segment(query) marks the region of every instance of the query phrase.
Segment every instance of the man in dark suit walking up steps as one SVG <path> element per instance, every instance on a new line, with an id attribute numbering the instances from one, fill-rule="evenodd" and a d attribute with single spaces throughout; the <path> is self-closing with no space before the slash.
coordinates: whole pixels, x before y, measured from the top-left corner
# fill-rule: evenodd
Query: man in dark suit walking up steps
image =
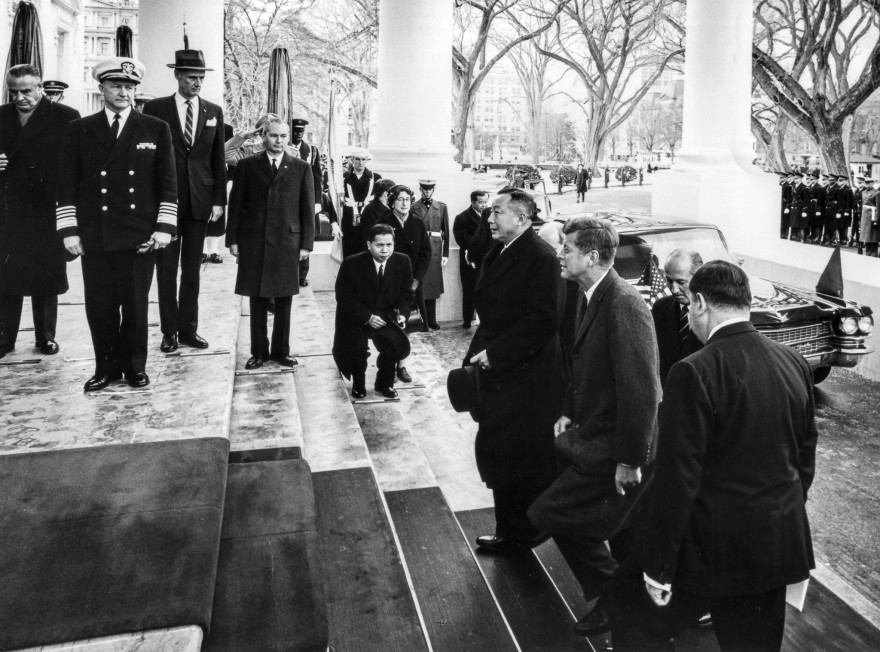
<path id="1" fill-rule="evenodd" d="M 808 363 L 796 352 L 759 334 L 750 322 L 751 295 L 748 277 L 738 266 L 721 260 L 704 264 L 692 277 L 688 290 L 690 326 L 705 347 L 673 366 L 665 384 L 653 485 L 634 538 L 630 562 L 620 569 L 621 587 L 612 593 L 613 649 L 625 651 L 665 649 L 667 641 L 709 609 L 721 651 L 748 650 L 779 651 L 784 635 L 786 586 L 806 580 L 815 564 L 805 503 L 814 476 L 817 436 L 812 376 Z"/>
<path id="2" fill-rule="evenodd" d="M 394 231 L 388 224 L 378 224 L 371 227 L 368 235 L 367 250 L 344 259 L 339 270 L 335 287 L 337 303 L 333 355 L 339 369 L 346 378 L 353 377 L 352 396 L 357 399 L 366 397 L 365 378 L 368 354 L 368 339 L 373 341 L 379 352 L 375 390 L 387 398 L 396 398 L 397 392 L 393 389 L 396 366 L 410 354 L 410 344 L 404 328 L 414 297 L 412 286 L 412 266 L 408 256 L 394 252 Z"/>
<path id="3" fill-rule="evenodd" d="M 179 88 L 174 95 L 153 100 L 145 104 L 143 114 L 159 118 L 170 125 L 174 147 L 178 193 L 178 239 L 156 256 L 160 319 L 163 337 L 160 349 L 165 353 L 177 350 L 179 343 L 199 349 L 208 348 L 208 342 L 198 334 L 198 303 L 200 284 L 200 266 L 208 223 L 221 219 L 226 203 L 226 177 L 223 112 L 220 107 L 199 97 L 206 69 L 202 51 L 185 49 L 175 52 L 175 63 L 167 66 L 174 69 Z M 177 283 L 178 263 L 180 267 L 180 290 Z"/>

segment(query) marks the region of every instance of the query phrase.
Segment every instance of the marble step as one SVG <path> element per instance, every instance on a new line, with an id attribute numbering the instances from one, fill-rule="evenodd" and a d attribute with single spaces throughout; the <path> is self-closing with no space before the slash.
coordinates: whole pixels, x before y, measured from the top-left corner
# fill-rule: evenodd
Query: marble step
<path id="1" fill-rule="evenodd" d="M 250 375 L 237 375 L 247 371 L 245 365 L 250 356 L 250 330 L 247 298 L 241 298 L 241 309 L 235 358 L 236 373 L 231 401 L 231 422 L 229 434 L 231 450 L 235 451 L 252 449 L 295 446 L 302 449 L 304 441 L 295 377 L 301 370 L 296 368 L 292 371 L 270 361 Z M 269 327 L 270 334 L 273 319 L 270 314 Z"/>

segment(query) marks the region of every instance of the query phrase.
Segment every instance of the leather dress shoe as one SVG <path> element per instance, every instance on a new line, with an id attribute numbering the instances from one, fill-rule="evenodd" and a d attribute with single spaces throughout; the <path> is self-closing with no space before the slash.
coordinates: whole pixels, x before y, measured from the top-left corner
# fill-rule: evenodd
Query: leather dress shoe
<path id="1" fill-rule="evenodd" d="M 145 387 L 150 384 L 150 380 L 146 372 L 134 372 L 126 375 L 126 379 L 129 386 L 136 388 Z"/>
<path id="2" fill-rule="evenodd" d="M 222 258 L 219 254 L 213 253 L 209 255 L 208 262 L 216 264 L 220 264 L 224 263 Z"/>
<path id="3" fill-rule="evenodd" d="M 412 383 L 412 378 L 405 367 L 401 366 L 402 367 L 398 367 L 396 373 L 399 380 L 404 383 Z"/>
<path id="4" fill-rule="evenodd" d="M 170 353 L 176 351 L 178 348 L 178 339 L 176 335 L 163 335 L 163 337 L 160 346 L 160 351 L 164 353 Z"/>
<path id="5" fill-rule="evenodd" d="M 697 626 L 702 627 L 711 627 L 713 623 L 712 622 L 712 618 L 711 613 L 707 613 L 698 618 L 697 622 Z"/>
<path id="6" fill-rule="evenodd" d="M 178 343 L 184 345 L 198 349 L 205 349 L 209 347 L 209 343 L 196 333 L 189 335 L 178 333 Z"/>
<path id="7" fill-rule="evenodd" d="M 281 357 L 273 356 L 271 359 L 275 361 L 282 366 L 287 367 L 293 367 L 297 365 L 298 361 L 294 358 L 288 355 L 289 356 L 279 356 Z"/>
<path id="8" fill-rule="evenodd" d="M 466 321 L 464 322 L 463 322 L 461 327 L 466 330 L 471 328 L 472 325 L 470 321 Z"/>
<path id="9" fill-rule="evenodd" d="M 47 355 L 53 355 L 58 353 L 60 349 L 59 345 L 53 340 L 48 340 L 46 341 L 38 342 L 36 346 L 40 353 Z"/>
<path id="10" fill-rule="evenodd" d="M 245 366 L 245 369 L 250 370 L 261 368 L 264 364 L 268 358 L 263 356 L 253 356 L 248 359 Z"/>
<path id="11" fill-rule="evenodd" d="M 303 279 L 299 279 L 299 283 L 300 287 L 305 287 L 309 286 L 309 280 L 306 278 L 301 278 Z"/>
<path id="12" fill-rule="evenodd" d="M 108 373 L 97 373 L 93 376 L 84 384 L 84 392 L 97 391 L 103 389 L 113 382 L 120 379 L 123 376 L 118 372 L 112 372 Z"/>
<path id="13" fill-rule="evenodd" d="M 392 387 L 387 387 L 376 384 L 374 386 L 374 390 L 386 398 L 392 399 L 398 397 L 397 391 Z"/>
<path id="14" fill-rule="evenodd" d="M 355 384 L 352 387 L 352 391 L 351 396 L 355 399 L 361 399 L 366 397 L 366 390 L 363 385 L 359 386 Z"/>
<path id="15" fill-rule="evenodd" d="M 429 322 L 428 325 L 430 329 L 435 330 L 440 330 L 441 326 L 436 322 Z"/>
<path id="16" fill-rule="evenodd" d="M 574 626 L 574 634 L 581 636 L 588 637 L 606 633 L 611 629 L 610 615 L 600 597 L 593 609 L 580 619 Z"/>
<path id="17" fill-rule="evenodd" d="M 203 253 L 201 256 L 201 263 L 207 263 L 209 260 L 209 255 Z"/>
<path id="18" fill-rule="evenodd" d="M 14 350 L 14 346 L 6 345 L 0 345 L 0 358 L 1 358 L 5 357 L 7 353 L 9 353 Z"/>
<path id="19" fill-rule="evenodd" d="M 534 548 L 540 545 L 549 539 L 549 535 L 542 533 L 538 534 L 526 539 L 513 539 L 496 535 L 487 535 L 479 536 L 476 541 L 479 550 L 487 552 L 495 552 L 500 553 L 509 552 L 517 549 Z"/>

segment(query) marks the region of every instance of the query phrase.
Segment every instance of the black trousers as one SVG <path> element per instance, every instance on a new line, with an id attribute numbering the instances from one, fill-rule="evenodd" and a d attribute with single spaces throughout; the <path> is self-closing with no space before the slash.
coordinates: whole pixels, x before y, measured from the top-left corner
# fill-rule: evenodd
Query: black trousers
<path id="1" fill-rule="evenodd" d="M 31 297 L 35 342 L 39 344 L 55 339 L 56 332 L 58 305 L 58 295 L 39 295 Z M 0 347 L 14 348 L 16 342 L 20 324 L 23 305 L 23 296 L 0 295 Z"/>
<path id="2" fill-rule="evenodd" d="M 200 287 L 201 260 L 208 224 L 207 220 L 195 220 L 187 210 L 178 217 L 178 238 L 168 246 L 156 253 L 156 270 L 161 329 L 165 337 L 182 333 L 189 336 L 198 332 L 198 302 Z M 178 266 L 180 270 L 179 295 L 178 292 Z"/>
<path id="3" fill-rule="evenodd" d="M 133 251 L 88 251 L 82 258 L 86 313 L 96 357 L 96 374 L 118 369 L 127 374 L 145 372 L 148 338 L 148 299 L 155 263 L 155 252 L 139 254 Z"/>
<path id="4" fill-rule="evenodd" d="M 372 340 L 378 351 L 377 366 L 377 372 L 375 384 L 384 387 L 393 387 L 396 375 L 396 370 L 398 362 L 406 358 L 409 354 L 409 347 L 403 345 L 409 343 L 405 333 L 398 327 L 394 325 L 388 325 L 379 329 L 367 328 L 367 336 Z M 366 371 L 366 349 L 363 358 L 363 371 Z"/>
<path id="5" fill-rule="evenodd" d="M 476 279 L 476 269 L 467 264 L 459 265 L 462 290 L 462 303 L 463 321 L 467 323 L 473 321 L 475 309 L 474 308 L 474 291 Z M 465 255 L 460 252 L 461 256 Z"/>
<path id="6" fill-rule="evenodd" d="M 557 536 L 553 537 L 554 541 L 579 584 L 587 601 L 605 594 L 608 590 L 613 575 L 619 564 L 629 556 L 632 534 L 632 528 L 625 528 L 609 540 L 607 544 L 604 540 Z"/>
<path id="7" fill-rule="evenodd" d="M 292 296 L 270 298 L 258 297 L 250 297 L 250 321 L 251 355 L 255 356 L 279 358 L 288 356 L 290 352 L 290 335 Z M 274 300 L 274 320 L 272 333 L 271 344 L 268 335 L 268 307 Z"/>
<path id="8" fill-rule="evenodd" d="M 616 585 L 610 596 L 613 644 L 615 652 L 644 652 L 664 649 L 667 642 L 707 612 L 711 613 L 714 631 L 720 648 L 725 652 L 779 652 L 783 638 L 785 617 L 785 586 L 754 595 L 722 596 L 698 596 L 674 587 L 670 603 L 660 608 L 652 602 L 647 594 L 641 572 L 629 577 L 627 581 Z"/>
<path id="9" fill-rule="evenodd" d="M 542 485 L 536 486 L 528 484 L 515 490 L 503 490 L 493 489 L 493 497 L 496 525 L 496 536 L 516 541 L 536 537 L 540 532 L 527 517 L 526 513 L 533 502 L 550 485 Z"/>

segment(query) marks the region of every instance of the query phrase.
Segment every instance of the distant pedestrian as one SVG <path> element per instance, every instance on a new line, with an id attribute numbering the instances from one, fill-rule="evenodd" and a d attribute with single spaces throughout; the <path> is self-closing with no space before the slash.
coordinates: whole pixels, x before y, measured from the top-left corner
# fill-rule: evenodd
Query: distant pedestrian
<path id="1" fill-rule="evenodd" d="M 639 186 L 642 186 L 643 182 L 643 178 L 644 174 L 643 169 L 641 166 L 638 171 L 638 174 Z"/>
<path id="2" fill-rule="evenodd" d="M 583 201 L 585 201 L 585 194 L 588 189 L 588 176 L 582 164 L 578 164 L 575 182 L 576 185 L 577 197 L 576 203 Z"/>
<path id="3" fill-rule="evenodd" d="M 563 194 L 563 166 L 559 165 L 557 169 L 557 180 L 558 194 L 561 195 Z"/>
<path id="4" fill-rule="evenodd" d="M 606 189 L 608 188 L 609 184 L 610 176 L 610 172 L 608 167 L 606 167 L 604 171 L 604 185 Z"/>
<path id="5" fill-rule="evenodd" d="M 647 173 L 650 174 L 651 174 L 653 170 L 652 167 L 651 163 L 649 162 L 647 166 Z"/>

